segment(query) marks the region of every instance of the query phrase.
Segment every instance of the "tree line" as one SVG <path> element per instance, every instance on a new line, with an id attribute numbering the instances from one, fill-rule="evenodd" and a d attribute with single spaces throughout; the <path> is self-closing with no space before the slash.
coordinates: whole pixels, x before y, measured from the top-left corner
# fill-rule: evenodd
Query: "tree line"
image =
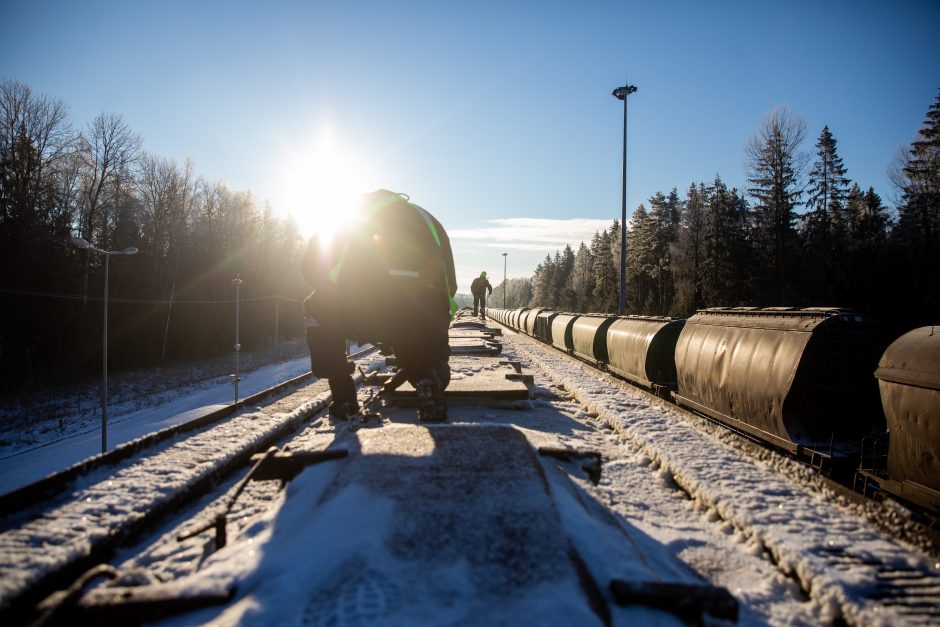
<path id="1" fill-rule="evenodd" d="M 100 366 L 105 255 L 72 245 L 74 235 L 107 252 L 136 247 L 140 253 L 109 259 L 109 360 L 114 369 L 203 360 L 233 351 L 235 328 L 235 276 L 240 277 L 240 343 L 247 349 L 271 346 L 275 335 L 301 335 L 300 301 L 308 290 L 298 272 L 304 243 L 295 223 L 275 216 L 270 206 L 259 207 L 250 193 L 199 177 L 192 162 L 179 163 L 144 151 L 143 140 L 118 113 L 102 113 L 80 128 L 73 127 L 64 101 L 34 93 L 27 84 L 4 80 L 0 84 L 0 262 L 5 271 L 0 290 L 0 388 L 13 388 L 38 381 L 55 382 L 94 375 Z M 687 316 L 702 306 L 846 305 L 899 324 L 936 321 L 940 256 L 938 241 L 940 173 L 940 93 L 914 142 L 896 156 L 891 176 L 900 198 L 894 215 L 874 190 L 850 181 L 829 127 L 822 129 L 811 158 L 801 152 L 806 124 L 787 110 L 774 111 L 747 145 L 747 190 L 729 189 L 722 180 L 691 184 L 685 192 L 657 193 L 632 214 L 627 241 L 627 304 L 629 313 Z M 618 304 L 620 241 L 618 221 L 590 241 L 545 257 L 531 278 L 513 279 L 494 288 L 491 304 L 512 307 L 536 305 L 571 311 L 615 312 Z"/>
<path id="2" fill-rule="evenodd" d="M 12 388 L 36 381 L 59 382 L 95 373 L 101 364 L 105 255 L 72 244 L 75 235 L 104 251 L 121 251 L 135 246 L 140 252 L 131 256 L 112 256 L 109 261 L 109 359 L 114 368 L 145 367 L 183 360 L 200 360 L 233 351 L 235 318 L 235 276 L 240 276 L 240 342 L 246 349 L 272 345 L 275 333 L 297 336 L 303 333 L 299 302 L 307 290 L 298 271 L 304 243 L 295 222 L 276 217 L 269 206 L 259 207 L 250 193 L 199 177 L 192 162 L 179 163 L 144 151 L 142 139 L 118 113 L 101 113 L 81 129 L 73 127 L 65 104 L 16 81 L 0 81 L 0 263 L 4 269 L 0 290 L 0 387 Z"/>
<path id="3" fill-rule="evenodd" d="M 940 92 L 912 143 L 898 152 L 888 172 L 900 199 L 893 213 L 875 190 L 850 180 L 830 128 L 823 127 L 810 154 L 801 150 L 807 133 L 804 121 L 787 109 L 774 110 L 746 145 L 746 190 L 730 189 L 718 175 L 713 181 L 692 183 L 682 196 L 675 187 L 667 194 L 657 193 L 634 211 L 627 232 L 627 311 L 632 314 L 687 317 L 700 308 L 726 306 L 839 306 L 852 308 L 898 328 L 937 322 L 940 301 Z M 589 245 L 582 242 L 576 252 L 570 245 L 543 260 L 530 278 L 514 279 L 495 288 L 491 303 L 502 307 L 504 290 L 507 307 L 541 306 L 565 311 L 611 313 L 618 311 L 620 274 L 620 224 L 615 219 L 608 230 L 596 233 Z"/>

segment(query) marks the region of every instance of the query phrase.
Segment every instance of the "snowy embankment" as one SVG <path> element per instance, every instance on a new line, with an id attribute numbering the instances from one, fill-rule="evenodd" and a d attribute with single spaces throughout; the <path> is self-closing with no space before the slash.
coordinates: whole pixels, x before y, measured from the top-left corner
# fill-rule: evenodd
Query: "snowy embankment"
<path id="1" fill-rule="evenodd" d="M 703 507 L 731 525 L 759 549 L 766 549 L 781 571 L 797 579 L 801 587 L 820 608 L 823 620 L 843 619 L 854 624 L 899 624 L 908 618 L 870 598 L 892 584 L 881 575 L 887 570 L 937 575 L 940 565 L 929 564 L 926 557 L 890 538 L 846 508 L 834 504 L 831 495 L 815 491 L 781 473 L 781 468 L 802 472 L 798 466 L 783 461 L 775 467 L 747 457 L 700 428 L 680 410 L 599 372 L 531 339 L 512 333 L 505 333 L 504 342 L 568 391 L 587 409 L 625 438 L 629 439 Z"/>
<path id="2" fill-rule="evenodd" d="M 102 452 L 100 406 L 96 417 L 90 420 L 84 415 L 65 418 L 63 429 L 46 429 L 25 439 L 14 437 L 8 433 L 0 437 L 6 444 L 0 448 L 0 493 L 10 492 Z M 227 376 L 212 379 L 149 395 L 142 395 L 133 402 L 114 403 L 110 408 L 108 423 L 108 449 L 175 425 L 199 418 L 234 401 L 233 387 Z M 309 356 L 272 364 L 242 374 L 239 392 L 242 399 L 309 371 Z"/>
<path id="3" fill-rule="evenodd" d="M 318 383 L 304 388 L 306 395 L 292 394 L 289 407 L 283 401 L 255 411 L 248 411 L 196 434 L 188 434 L 114 468 L 102 469 L 83 479 L 66 503 L 52 507 L 27 524 L 0 533 L 0 608 L 49 574 L 84 559 L 99 547 L 107 546 L 147 517 L 173 506 L 180 495 L 197 485 L 220 475 L 231 462 L 275 440 L 323 407 L 328 395 L 326 383 Z"/>

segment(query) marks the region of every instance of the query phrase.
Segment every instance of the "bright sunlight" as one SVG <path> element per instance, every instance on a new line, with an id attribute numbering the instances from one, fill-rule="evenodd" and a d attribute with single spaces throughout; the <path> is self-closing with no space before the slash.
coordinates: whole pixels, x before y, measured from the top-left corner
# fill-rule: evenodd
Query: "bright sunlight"
<path id="1" fill-rule="evenodd" d="M 329 234 L 344 226 L 355 214 L 354 208 L 361 195 L 375 189 L 364 162 L 335 142 L 330 128 L 323 128 L 314 139 L 304 144 L 301 149 L 286 155 L 279 173 L 275 210 L 293 216 L 302 234 L 307 238 L 315 233 Z"/>

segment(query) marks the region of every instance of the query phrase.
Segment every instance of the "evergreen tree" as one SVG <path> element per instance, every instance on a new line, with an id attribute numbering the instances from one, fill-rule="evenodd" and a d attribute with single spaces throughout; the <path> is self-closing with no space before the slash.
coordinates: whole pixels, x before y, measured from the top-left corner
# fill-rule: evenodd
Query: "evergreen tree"
<path id="1" fill-rule="evenodd" d="M 889 221 L 886 210 L 880 198 L 871 187 L 864 194 L 855 183 L 847 194 L 845 209 L 849 239 L 848 254 L 848 288 L 846 304 L 866 313 L 878 313 L 882 304 L 889 301 L 884 298 L 885 268 L 887 261 L 887 251 L 886 244 Z"/>
<path id="2" fill-rule="evenodd" d="M 807 265 L 813 270 L 804 274 L 808 279 L 807 292 L 813 302 L 834 304 L 846 293 L 847 253 L 847 227 L 844 207 L 848 189 L 848 180 L 845 176 L 846 171 L 836 149 L 836 140 L 825 126 L 816 144 L 816 159 L 809 174 L 806 205 L 809 213 L 805 216 L 803 232 Z"/>
<path id="3" fill-rule="evenodd" d="M 613 269 L 614 294 L 613 295 L 613 308 L 605 310 L 611 313 L 617 313 L 619 310 L 619 303 L 621 284 L 620 274 L 621 268 L 621 232 L 620 221 L 615 218 L 608 230 L 608 238 L 610 246 L 611 265 Z M 631 290 L 628 284 L 626 290 Z"/>
<path id="4" fill-rule="evenodd" d="M 897 252 L 910 272 L 907 294 L 918 294 L 919 298 L 912 298 L 910 304 L 925 318 L 935 316 L 940 306 L 940 196 L 940 91 L 929 109 L 925 121 L 911 146 L 901 171 L 898 183 L 903 200 L 898 208 L 898 219 L 892 234 Z"/>
<path id="5" fill-rule="evenodd" d="M 609 231 L 603 231 L 594 235 L 591 247 L 591 252 L 594 259 L 593 273 L 594 279 L 594 288 L 591 308 L 594 312 L 607 313 L 615 312 L 618 308 L 619 288 L 616 278 L 616 272 L 612 258 L 610 236 Z"/>
<path id="6" fill-rule="evenodd" d="M 553 293 L 554 287 L 555 265 L 550 255 L 546 255 L 545 261 L 538 265 L 532 278 L 532 295 L 528 305 L 530 307 L 544 307 L 553 308 L 555 305 L 555 297 Z"/>
<path id="7" fill-rule="evenodd" d="M 705 247 L 706 209 L 708 201 L 708 191 L 703 184 L 691 184 L 681 215 L 678 238 L 672 252 L 673 268 L 676 284 L 676 295 L 673 314 L 686 317 L 705 305 L 703 290 L 703 276 L 705 272 L 706 251 Z"/>
<path id="8" fill-rule="evenodd" d="M 571 279 L 571 286 L 574 293 L 575 303 L 571 310 L 584 313 L 591 309 L 594 287 L 594 277 L 593 273 L 594 259 L 590 249 L 582 241 L 575 256 Z"/>
<path id="9" fill-rule="evenodd" d="M 747 287 L 741 279 L 740 268 L 747 267 L 746 248 L 746 211 L 742 211 L 742 201 L 735 190 L 730 190 L 717 175 L 713 185 L 705 191 L 707 203 L 703 222 L 701 288 L 702 299 L 706 306 L 730 306 L 738 303 Z"/>
<path id="10" fill-rule="evenodd" d="M 575 311 L 577 301 L 573 286 L 573 278 L 575 262 L 575 254 L 570 245 L 566 245 L 561 255 L 556 264 L 556 282 L 558 286 L 559 293 L 556 308 L 563 311 Z"/>
<path id="11" fill-rule="evenodd" d="M 761 304 L 781 304 L 796 297 L 796 291 L 792 286 L 797 267 L 795 260 L 798 250 L 795 228 L 795 209 L 801 198 L 800 182 L 805 159 L 797 152 L 805 134 L 805 123 L 786 109 L 777 109 L 770 114 L 758 132 L 747 144 L 749 194 L 754 198 L 753 215 L 753 240 L 758 258 L 755 268 Z"/>
<path id="12" fill-rule="evenodd" d="M 653 275 L 658 265 L 655 256 L 656 241 L 655 224 L 647 212 L 645 206 L 641 204 L 633 213 L 627 237 L 628 245 L 627 265 L 628 281 L 627 298 L 630 312 L 641 314 L 651 313 L 651 308 L 655 306 L 656 300 L 653 287 L 654 280 Z"/>
<path id="13" fill-rule="evenodd" d="M 674 284 L 672 272 L 671 247 L 677 241 L 681 206 L 676 188 L 673 188 L 668 197 L 659 192 L 649 199 L 651 208 L 650 215 L 655 236 L 652 248 L 651 270 L 650 275 L 652 300 L 647 307 L 646 312 L 663 316 L 671 310 L 674 293 Z"/>

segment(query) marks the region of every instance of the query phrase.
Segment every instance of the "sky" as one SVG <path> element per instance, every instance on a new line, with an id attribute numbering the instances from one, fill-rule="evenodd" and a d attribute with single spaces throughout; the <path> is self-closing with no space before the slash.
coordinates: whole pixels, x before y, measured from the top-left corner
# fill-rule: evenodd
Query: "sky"
<path id="1" fill-rule="evenodd" d="M 342 195 L 382 188 L 403 192 L 440 219 L 452 239 L 460 292 L 484 269 L 496 286 L 503 276 L 529 276 L 540 261 L 568 243 L 575 247 L 620 216 L 624 105 L 610 94 L 626 81 L 639 89 L 628 100 L 627 215 L 654 194 L 721 177 L 729 186 L 746 187 L 744 146 L 773 108 L 787 106 L 807 123 L 806 151 L 812 149 L 824 125 L 830 126 L 850 179 L 879 193 L 890 206 L 896 197 L 886 172 L 898 149 L 913 140 L 940 87 L 940 1 L 657 2 L 470 2 L 181 2 L 0 0 L 0 80 L 18 80 L 69 105 L 72 124 L 81 129 L 100 112 L 118 112 L 143 138 L 146 151 L 181 162 L 190 157 L 200 175 L 252 193 L 258 202 L 295 217 L 305 233 L 340 214 Z"/>

